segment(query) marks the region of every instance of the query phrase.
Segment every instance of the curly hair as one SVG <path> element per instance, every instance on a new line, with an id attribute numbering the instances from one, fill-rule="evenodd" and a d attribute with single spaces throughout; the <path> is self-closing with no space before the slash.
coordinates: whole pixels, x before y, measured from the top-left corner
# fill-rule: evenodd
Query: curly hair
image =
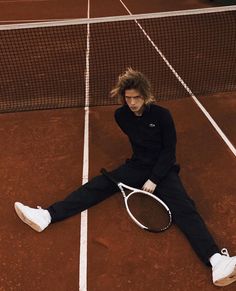
<path id="1" fill-rule="evenodd" d="M 140 72 L 132 69 L 133 68 L 128 68 L 126 71 L 119 76 L 118 81 L 114 88 L 112 89 L 111 94 L 112 97 L 118 97 L 123 104 L 125 104 L 126 103 L 125 98 L 125 91 L 130 89 L 134 89 L 137 90 L 144 99 L 145 104 L 147 105 L 156 101 L 152 93 L 151 89 L 151 85 L 148 79 Z"/>

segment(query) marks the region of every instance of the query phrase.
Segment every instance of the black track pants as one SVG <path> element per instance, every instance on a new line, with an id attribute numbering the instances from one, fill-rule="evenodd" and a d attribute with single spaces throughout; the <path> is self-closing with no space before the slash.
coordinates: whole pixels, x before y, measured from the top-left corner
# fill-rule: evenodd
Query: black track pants
<path id="1" fill-rule="evenodd" d="M 173 221 L 185 235 L 198 256 L 205 264 L 209 265 L 209 257 L 220 250 L 219 249 L 214 241 L 201 217 L 197 211 L 194 203 L 186 192 L 178 175 L 178 167 L 174 166 L 167 175 L 157 186 L 155 194 L 163 200 L 168 206 L 172 213 Z M 65 199 L 50 206 L 48 209 L 52 218 L 52 222 L 57 222 L 81 212 L 97 204 L 119 191 L 118 187 L 112 182 L 104 176 L 100 175 L 92 179 L 87 183 L 68 195 Z M 140 168 L 130 163 L 126 163 L 110 173 L 118 180 L 133 187 L 141 188 L 151 174 L 151 170 L 147 168 Z"/>

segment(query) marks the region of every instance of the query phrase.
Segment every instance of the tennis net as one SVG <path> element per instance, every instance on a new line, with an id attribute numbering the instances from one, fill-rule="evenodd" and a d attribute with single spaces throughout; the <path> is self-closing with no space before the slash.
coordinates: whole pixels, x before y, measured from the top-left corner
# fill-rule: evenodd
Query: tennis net
<path id="1" fill-rule="evenodd" d="M 129 67 L 142 71 L 150 80 L 153 86 L 153 91 L 156 97 L 161 100 L 187 97 L 193 94 L 197 96 L 203 96 L 218 92 L 232 91 L 236 89 L 236 5 L 224 7 L 137 15 L 87 19 L 78 19 L 50 22 L 4 25 L 0 25 L 0 112 L 9 112 L 31 110 L 105 105 L 117 104 L 118 100 L 110 98 L 109 92 L 116 82 L 119 74 Z"/>

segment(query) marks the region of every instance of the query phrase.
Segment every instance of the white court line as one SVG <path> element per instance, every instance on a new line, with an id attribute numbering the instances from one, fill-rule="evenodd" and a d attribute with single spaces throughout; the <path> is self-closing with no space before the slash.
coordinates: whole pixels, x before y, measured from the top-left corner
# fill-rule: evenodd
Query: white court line
<path id="1" fill-rule="evenodd" d="M 85 106 L 84 111 L 85 109 L 84 132 L 84 141 L 83 162 L 83 173 L 82 184 L 88 183 L 89 167 L 89 84 L 90 78 L 89 74 L 90 48 L 90 25 L 88 22 L 87 27 L 87 37 L 86 58 L 85 81 Z M 80 252 L 79 275 L 79 291 L 87 291 L 87 239 L 88 233 L 87 235 L 88 225 L 88 211 L 86 210 L 81 213 L 80 237 Z M 88 4 L 87 17 L 90 18 L 90 0 L 88 0 Z"/>
<path id="2" fill-rule="evenodd" d="M 136 23 L 155 49 L 169 68 L 189 94 L 210 122 L 217 132 L 221 137 L 235 156 L 236 156 L 236 150 L 232 143 L 229 140 L 224 133 L 217 124 L 208 112 L 193 93 L 177 72 L 172 66 L 161 51 L 152 40 L 145 30 L 144 29 L 136 19 L 135 18 L 135 23 Z M 130 15 L 132 15 L 131 11 L 129 10 L 122 0 L 120 0 L 121 3 Z"/>

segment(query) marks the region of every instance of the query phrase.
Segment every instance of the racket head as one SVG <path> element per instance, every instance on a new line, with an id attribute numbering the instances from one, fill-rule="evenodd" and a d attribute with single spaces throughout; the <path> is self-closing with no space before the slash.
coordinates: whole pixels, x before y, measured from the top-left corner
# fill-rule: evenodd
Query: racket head
<path id="1" fill-rule="evenodd" d="M 154 195 L 145 191 L 139 190 L 135 190 L 125 197 L 125 205 L 128 213 L 131 218 L 138 226 L 147 231 L 158 233 L 158 232 L 162 232 L 166 230 L 171 226 L 172 222 L 172 216 L 170 211 L 166 204 L 160 199 Z"/>

